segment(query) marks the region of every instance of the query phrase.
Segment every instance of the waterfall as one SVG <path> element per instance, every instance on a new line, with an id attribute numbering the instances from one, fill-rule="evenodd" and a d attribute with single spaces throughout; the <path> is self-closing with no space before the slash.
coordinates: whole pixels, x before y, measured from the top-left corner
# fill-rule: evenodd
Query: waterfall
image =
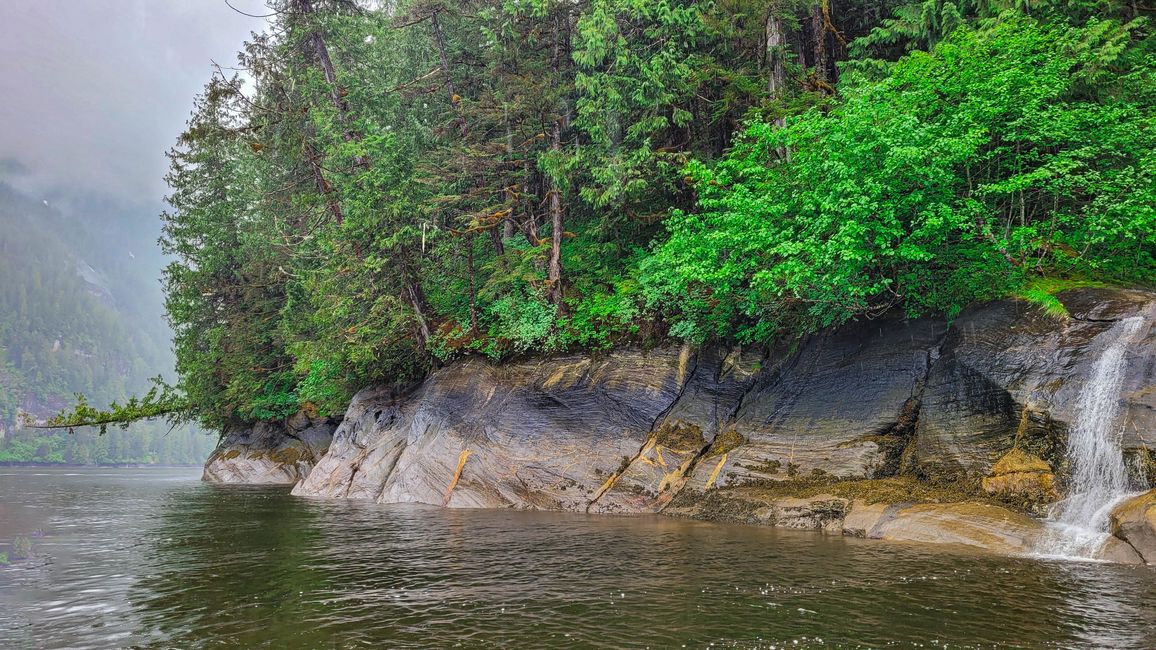
<path id="1" fill-rule="evenodd" d="M 1127 348 L 1143 323 L 1143 317 L 1131 317 L 1118 322 L 1110 331 L 1115 336 L 1095 363 L 1090 376 L 1080 392 L 1075 411 L 1075 419 L 1067 442 L 1067 456 L 1073 466 L 1068 496 L 1054 507 L 1052 514 L 1053 533 L 1044 540 L 1044 551 L 1054 555 L 1086 557 L 1095 552 L 1108 534 L 1109 516 L 1112 506 L 1129 492 L 1129 481 L 1120 440 L 1123 432 L 1118 422 L 1118 408 Z"/>

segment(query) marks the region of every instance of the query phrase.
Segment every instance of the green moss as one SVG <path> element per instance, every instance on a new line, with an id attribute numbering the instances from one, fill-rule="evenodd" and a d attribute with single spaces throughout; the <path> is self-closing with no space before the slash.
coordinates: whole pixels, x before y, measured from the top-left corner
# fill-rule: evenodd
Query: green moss
<path id="1" fill-rule="evenodd" d="M 299 448 L 295 447 L 287 447 L 285 448 L 272 451 L 268 454 L 270 459 L 279 464 L 286 465 L 294 465 L 307 455 Z"/>
<path id="2" fill-rule="evenodd" d="M 655 432 L 656 443 L 674 450 L 699 450 L 706 444 L 702 434 L 702 429 L 696 425 L 680 421 L 663 423 Z"/>
<path id="3" fill-rule="evenodd" d="M 732 428 L 722 432 L 716 436 L 707 453 L 706 457 L 720 456 L 737 448 L 746 442 L 746 438 Z"/>
<path id="4" fill-rule="evenodd" d="M 629 467 L 631 463 L 631 457 L 623 455 L 621 459 L 620 464 L 616 470 L 613 474 L 620 475 L 626 471 Z"/>
<path id="5" fill-rule="evenodd" d="M 769 475 L 775 475 L 779 473 L 782 468 L 782 462 L 775 459 L 768 459 L 761 463 L 754 465 L 739 465 L 742 467 L 753 472 Z"/>

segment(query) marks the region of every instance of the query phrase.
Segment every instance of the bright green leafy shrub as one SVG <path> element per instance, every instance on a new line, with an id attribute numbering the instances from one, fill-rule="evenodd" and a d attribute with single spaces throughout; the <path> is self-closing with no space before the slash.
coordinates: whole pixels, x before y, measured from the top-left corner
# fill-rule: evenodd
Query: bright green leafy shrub
<path id="1" fill-rule="evenodd" d="M 1153 118 L 1153 59 L 1133 36 L 1139 26 L 1103 21 L 1076 28 L 1009 13 L 974 30 L 960 29 L 930 52 L 915 52 L 894 65 L 885 79 L 846 88 L 846 100 L 827 115 L 815 109 L 782 127 L 753 123 L 729 156 L 715 167 L 694 162 L 688 169 L 700 194 L 695 213 L 677 212 L 667 223 L 669 237 L 641 267 L 649 301 L 674 319 L 672 333 L 696 340 L 734 334 L 741 340 L 762 340 L 777 333 L 807 331 L 901 306 L 911 314 L 938 312 L 953 315 L 970 302 L 1002 296 L 1041 272 L 1075 273 L 1150 282 L 1156 268 L 1156 127 Z"/>

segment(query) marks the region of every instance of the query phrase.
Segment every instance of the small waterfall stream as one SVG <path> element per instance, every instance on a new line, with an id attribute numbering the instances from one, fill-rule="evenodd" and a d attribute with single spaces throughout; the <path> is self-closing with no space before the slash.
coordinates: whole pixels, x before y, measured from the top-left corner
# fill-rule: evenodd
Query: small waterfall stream
<path id="1" fill-rule="evenodd" d="M 1111 329 L 1113 339 L 1094 364 L 1090 377 L 1080 392 L 1076 406 L 1076 420 L 1069 435 L 1066 452 L 1073 469 L 1068 497 L 1054 506 L 1051 519 L 1051 532 L 1042 542 L 1040 550 L 1047 555 L 1090 558 L 1104 541 L 1108 533 L 1110 510 L 1117 502 L 1129 495 L 1129 480 L 1120 440 L 1121 430 L 1118 421 L 1118 405 L 1125 364 L 1125 352 L 1145 320 L 1138 316 L 1122 320 Z"/>

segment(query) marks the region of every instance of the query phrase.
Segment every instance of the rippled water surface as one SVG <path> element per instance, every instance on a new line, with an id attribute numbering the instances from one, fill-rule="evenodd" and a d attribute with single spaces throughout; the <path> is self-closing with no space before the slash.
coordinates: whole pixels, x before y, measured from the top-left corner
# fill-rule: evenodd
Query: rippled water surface
<path id="1" fill-rule="evenodd" d="M 201 485 L 194 470 L 49 470 L 0 468 L 0 550 L 8 550 L 15 535 L 31 538 L 34 556 L 0 569 L 0 648 L 164 647 L 315 648 L 374 647 L 737 647 L 1156 647 L 1156 572 L 1150 568 L 986 557 L 947 549 L 649 517 L 626 518 L 502 511 L 470 511 L 305 500 L 274 489 L 227 489 Z"/>

